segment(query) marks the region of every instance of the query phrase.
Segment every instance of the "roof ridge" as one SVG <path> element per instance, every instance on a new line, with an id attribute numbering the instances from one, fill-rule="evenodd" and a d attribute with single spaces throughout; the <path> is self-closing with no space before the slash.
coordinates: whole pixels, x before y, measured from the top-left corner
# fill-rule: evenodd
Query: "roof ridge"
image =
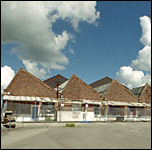
<path id="1" fill-rule="evenodd" d="M 54 78 L 58 76 L 60 76 L 68 80 L 68 79 L 60 74 L 58 74 L 45 80 L 43 82 Z"/>
<path id="2" fill-rule="evenodd" d="M 28 74 L 34 79 L 39 82 L 39 83 L 43 85 L 49 89 L 56 93 L 56 91 L 52 88 L 47 85 L 42 81 L 32 74 L 22 68 L 21 67 L 22 71 L 23 71 Z"/>
<path id="3" fill-rule="evenodd" d="M 93 88 L 82 80 L 74 74 L 73 73 L 70 79 L 73 77 L 75 78 L 85 86 L 91 90 L 95 93 L 97 94 L 102 98 L 104 97 L 95 90 L 93 89 L 95 88 Z"/>
<path id="4" fill-rule="evenodd" d="M 11 82 L 6 89 L 9 87 L 11 87 L 13 82 L 17 79 L 16 77 L 18 73 L 22 71 L 23 72 L 27 74 L 35 80 L 41 84 L 46 87 L 53 92 L 56 93 L 56 91 L 50 87 L 48 86 L 42 81 L 27 71 L 25 70 L 21 67 L 18 71 L 17 73 Z"/>
<path id="5" fill-rule="evenodd" d="M 98 80 L 88 85 L 91 85 L 100 81 L 106 78 L 113 80 L 114 79 L 109 78 L 111 77 L 105 76 L 105 77 Z"/>
<path id="6" fill-rule="evenodd" d="M 14 77 L 11 81 L 10 84 L 6 87 L 6 91 L 10 86 L 11 88 L 12 84 L 16 79 L 17 74 L 24 68 L 21 67 L 18 71 Z"/>
<path id="7" fill-rule="evenodd" d="M 138 102 L 138 97 L 133 94 L 129 89 L 127 89 L 116 80 L 113 80 L 113 82 L 115 82 L 121 86 L 123 90 L 124 90 L 137 99 Z"/>
<path id="8" fill-rule="evenodd" d="M 147 83 L 146 83 L 140 95 L 139 100 L 141 99 L 146 88 L 147 88 L 151 86 Z"/>

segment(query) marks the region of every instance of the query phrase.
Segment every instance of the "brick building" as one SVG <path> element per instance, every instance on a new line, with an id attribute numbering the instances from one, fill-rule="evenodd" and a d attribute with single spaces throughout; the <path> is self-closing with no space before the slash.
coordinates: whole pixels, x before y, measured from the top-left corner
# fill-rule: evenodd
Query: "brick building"
<path id="1" fill-rule="evenodd" d="M 130 113 L 134 113 L 134 116 L 140 116 L 137 114 L 145 112 L 145 106 L 151 109 L 151 105 L 148 103 L 151 103 L 151 87 L 147 84 L 142 88 L 130 90 L 126 87 L 120 84 L 119 82 L 108 77 L 99 80 L 89 85 L 73 74 L 69 80 L 61 75 L 54 76 L 44 81 L 40 80 L 22 68 L 21 68 L 8 86 L 3 93 L 3 105 L 7 104 L 7 110 L 13 111 L 13 112 L 16 117 L 17 121 L 22 121 L 45 120 L 46 118 L 50 118 L 59 121 L 105 121 L 109 118 L 113 116 L 115 117 L 119 115 L 126 117 L 130 116 Z M 137 94 L 133 92 L 135 90 Z"/>
<path id="2" fill-rule="evenodd" d="M 151 90 L 149 85 L 147 84 L 146 83 L 145 87 L 139 88 L 135 88 L 132 90 L 121 84 L 119 82 L 108 77 L 104 77 L 106 78 L 101 79 L 90 84 L 94 89 L 102 95 L 104 96 L 104 99 L 107 105 L 108 102 L 108 106 L 109 107 L 105 106 L 108 111 L 109 116 L 114 116 L 114 119 L 117 115 L 126 116 L 126 118 L 131 115 L 131 116 L 135 116 L 138 117 L 138 113 L 146 115 L 145 114 L 145 109 L 147 109 L 146 107 L 148 106 L 148 110 L 150 113 L 150 108 L 152 107 L 148 104 L 146 103 L 149 103 L 151 98 Z M 135 91 L 138 95 L 139 96 L 135 95 Z M 148 99 L 145 98 L 149 97 L 148 98 Z"/>
<path id="3" fill-rule="evenodd" d="M 150 85 L 146 83 L 144 86 L 137 87 L 130 90 L 136 97 L 137 95 L 138 101 L 138 102 L 145 103 L 150 103 L 151 105 L 151 89 Z"/>

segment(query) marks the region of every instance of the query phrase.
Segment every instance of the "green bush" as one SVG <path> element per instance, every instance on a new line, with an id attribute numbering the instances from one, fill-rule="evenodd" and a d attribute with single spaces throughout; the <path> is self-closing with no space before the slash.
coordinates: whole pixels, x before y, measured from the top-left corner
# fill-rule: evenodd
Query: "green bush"
<path id="1" fill-rule="evenodd" d="M 66 126 L 64 127 L 75 127 L 75 124 L 73 122 L 72 124 L 68 123 L 64 125 Z"/>
<path id="2" fill-rule="evenodd" d="M 54 121 L 54 119 L 48 118 L 47 119 L 46 117 L 45 122 L 50 122 Z"/>

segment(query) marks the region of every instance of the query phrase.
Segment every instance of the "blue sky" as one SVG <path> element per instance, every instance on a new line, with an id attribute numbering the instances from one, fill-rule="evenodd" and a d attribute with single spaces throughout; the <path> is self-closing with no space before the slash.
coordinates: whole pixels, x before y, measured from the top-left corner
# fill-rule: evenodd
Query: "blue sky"
<path id="1" fill-rule="evenodd" d="M 97 25 L 94 23 L 89 23 L 86 21 L 80 21 L 79 24 L 78 30 L 75 29 L 68 20 L 64 20 L 60 18 L 55 21 L 52 25 L 52 32 L 57 35 L 65 31 L 73 36 L 72 40 L 68 40 L 65 47 L 61 50 L 64 55 L 68 58 L 68 64 L 64 64 L 65 69 L 61 70 L 51 68 L 49 74 L 47 71 L 47 77 L 51 77 L 57 74 L 60 74 L 68 78 L 74 73 L 84 81 L 89 84 L 106 76 L 108 76 L 114 79 L 118 78 L 116 74 L 122 66 L 130 66 L 132 61 L 133 60 L 137 59 L 138 54 L 139 50 L 143 49 L 145 45 L 139 41 L 142 35 L 142 29 L 139 18 L 143 16 L 147 16 L 151 19 L 151 2 L 149 1 L 98 1 L 95 6 L 96 11 L 100 12 L 100 16 L 96 20 Z M 5 45 L 2 41 L 1 48 L 1 69 L 6 65 L 10 67 L 16 74 L 20 67 L 27 69 L 18 56 L 18 52 L 12 52 L 12 49 L 18 49 L 19 45 L 14 43 L 13 40 L 9 43 L 6 38 L 7 43 L 6 41 Z M 144 75 L 151 74 L 151 71 L 140 70 L 136 70 L 144 73 Z M 39 63 L 38 65 L 39 68 L 43 68 Z M 41 80 L 47 79 L 46 77 Z M 72 52 L 69 50 L 72 49 Z M 60 59 L 60 56 L 57 58 Z M 122 80 L 119 81 L 122 82 Z"/>

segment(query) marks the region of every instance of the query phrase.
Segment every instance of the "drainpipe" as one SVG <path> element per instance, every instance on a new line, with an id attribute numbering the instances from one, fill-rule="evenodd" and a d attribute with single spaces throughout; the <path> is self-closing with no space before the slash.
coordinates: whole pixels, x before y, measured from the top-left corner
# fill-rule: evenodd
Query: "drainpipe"
<path id="1" fill-rule="evenodd" d="M 36 120 L 36 101 L 34 101 L 35 107 L 34 111 L 35 117 L 34 119 Z"/>
<path id="2" fill-rule="evenodd" d="M 59 96 L 59 81 L 57 81 L 57 100 Z"/>
<path id="3" fill-rule="evenodd" d="M 107 104 L 107 122 L 109 119 L 109 104 Z"/>

